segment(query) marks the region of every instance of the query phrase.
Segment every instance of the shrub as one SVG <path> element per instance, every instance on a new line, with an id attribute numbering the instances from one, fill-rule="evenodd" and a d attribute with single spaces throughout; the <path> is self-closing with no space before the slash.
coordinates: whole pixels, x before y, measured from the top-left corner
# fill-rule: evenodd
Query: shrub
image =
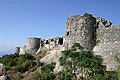
<path id="1" fill-rule="evenodd" d="M 10 66 L 4 66 L 4 70 L 6 71 L 10 70 Z"/>
<path id="2" fill-rule="evenodd" d="M 50 63 L 52 64 L 46 64 L 48 65 L 43 64 L 43 66 L 42 66 L 40 71 L 35 73 L 33 76 L 33 80 L 55 80 L 55 74 L 53 74 L 53 70 L 55 67 L 55 63 Z"/>
<path id="3" fill-rule="evenodd" d="M 29 53 L 24 53 L 26 54 L 21 54 L 20 57 L 21 58 L 24 60 L 35 60 L 35 58 Z"/>
<path id="4" fill-rule="evenodd" d="M 55 75 L 53 73 L 43 72 L 37 72 L 33 74 L 33 78 L 31 79 L 36 80 L 55 80 Z"/>
<path id="5" fill-rule="evenodd" d="M 14 61 L 9 61 L 7 65 L 10 67 L 12 67 L 16 65 L 16 62 Z"/>
<path id="6" fill-rule="evenodd" d="M 34 72 L 32 79 L 35 80 L 44 80 L 44 78 L 42 74 L 40 73 L 42 72 L 36 72 L 35 74 Z"/>
<path id="7" fill-rule="evenodd" d="M 17 71 L 22 72 L 28 71 L 27 70 L 34 67 L 37 63 L 33 61 L 36 59 L 30 54 L 28 53 L 25 54 L 19 55 L 15 54 L 5 55 L 4 56 L 0 58 L 0 62 L 4 64 L 6 66 L 4 67 L 5 71 L 12 69 L 14 69 Z M 12 68 L 12 67 L 13 67 L 14 68 Z"/>

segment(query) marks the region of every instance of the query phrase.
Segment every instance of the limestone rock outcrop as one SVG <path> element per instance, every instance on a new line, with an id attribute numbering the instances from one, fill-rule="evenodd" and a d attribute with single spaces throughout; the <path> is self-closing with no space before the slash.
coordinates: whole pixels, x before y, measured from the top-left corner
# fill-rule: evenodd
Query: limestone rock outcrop
<path id="1" fill-rule="evenodd" d="M 0 80 L 10 80 L 10 78 L 6 75 L 2 75 L 1 77 L 0 75 Z"/>
<path id="2" fill-rule="evenodd" d="M 65 50 L 63 46 L 59 46 L 55 47 L 56 48 L 49 50 L 51 51 L 48 51 L 49 54 L 44 57 L 39 61 L 41 62 L 45 62 L 43 63 L 50 64 L 52 62 L 56 62 L 56 68 L 53 70 L 56 72 L 60 71 L 61 69 L 62 71 L 62 68 L 59 63 L 59 59 L 61 55 L 61 51 Z"/>

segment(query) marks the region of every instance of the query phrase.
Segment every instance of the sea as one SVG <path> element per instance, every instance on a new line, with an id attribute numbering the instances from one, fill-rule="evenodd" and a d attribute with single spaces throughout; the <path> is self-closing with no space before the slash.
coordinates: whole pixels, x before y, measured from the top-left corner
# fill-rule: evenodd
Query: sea
<path id="1" fill-rule="evenodd" d="M 0 57 L 2 57 L 2 55 L 8 54 L 12 54 L 14 52 L 4 51 L 0 51 Z"/>

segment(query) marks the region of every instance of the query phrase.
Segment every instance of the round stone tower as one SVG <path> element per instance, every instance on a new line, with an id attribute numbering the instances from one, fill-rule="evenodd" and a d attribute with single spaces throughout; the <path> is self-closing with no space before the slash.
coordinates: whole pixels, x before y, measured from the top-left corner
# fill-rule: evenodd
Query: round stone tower
<path id="1" fill-rule="evenodd" d="M 40 44 L 41 40 L 42 39 L 38 38 L 31 37 L 30 39 L 29 37 L 27 43 L 28 41 L 27 46 L 27 48 L 28 52 L 32 53 L 36 53 L 41 46 L 40 47 L 41 43 Z"/>
<path id="2" fill-rule="evenodd" d="M 81 46 L 86 50 L 92 50 L 95 45 L 96 41 L 96 18 L 95 18 L 90 14 L 85 13 L 83 16 L 78 15 L 67 18 L 66 24 L 65 39 L 65 49 L 70 49 L 74 43 L 80 43 Z"/>

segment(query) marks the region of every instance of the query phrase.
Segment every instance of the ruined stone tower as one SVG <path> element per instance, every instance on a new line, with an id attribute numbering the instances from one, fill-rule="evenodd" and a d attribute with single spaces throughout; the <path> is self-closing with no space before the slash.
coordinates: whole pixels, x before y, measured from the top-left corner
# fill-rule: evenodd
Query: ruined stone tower
<path id="1" fill-rule="evenodd" d="M 20 54 L 31 53 L 32 53 L 32 54 L 37 52 L 40 47 L 41 49 L 42 43 L 42 42 L 41 38 L 38 38 L 32 37 L 27 39 L 27 44 L 23 46 L 21 46 L 19 51 L 17 50 L 16 52 Z"/>
<path id="2" fill-rule="evenodd" d="M 65 39 L 65 49 L 70 49 L 71 47 L 74 43 L 80 43 L 80 44 L 84 49 L 88 50 L 92 50 L 95 45 L 96 41 L 96 18 L 95 18 L 91 15 L 86 13 L 82 16 L 78 16 L 80 15 L 74 16 L 67 18 L 66 24 Z"/>
<path id="3" fill-rule="evenodd" d="M 27 48 L 25 48 L 31 52 L 29 53 L 33 53 L 37 52 L 37 51 L 41 46 L 41 38 L 37 38 L 31 37 L 30 39 L 29 37 L 27 43 L 28 41 L 27 46 Z"/>

